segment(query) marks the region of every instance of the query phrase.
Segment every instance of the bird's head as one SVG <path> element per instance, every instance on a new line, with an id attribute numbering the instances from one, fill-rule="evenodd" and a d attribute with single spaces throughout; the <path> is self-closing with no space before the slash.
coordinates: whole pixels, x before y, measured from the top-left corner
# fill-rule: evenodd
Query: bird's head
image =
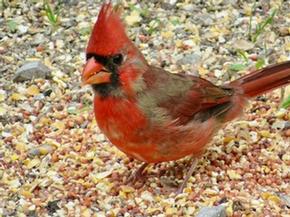
<path id="1" fill-rule="evenodd" d="M 147 67 L 147 63 L 140 51 L 139 51 L 128 37 L 126 33 L 125 28 L 120 18 L 120 8 L 116 7 L 113 7 L 111 3 L 104 3 L 102 6 L 87 46 L 86 53 L 86 57 L 87 61 L 82 73 L 82 80 L 83 84 L 90 84 L 97 94 L 104 96 L 108 95 L 113 91 L 125 89 L 132 84 Z"/>

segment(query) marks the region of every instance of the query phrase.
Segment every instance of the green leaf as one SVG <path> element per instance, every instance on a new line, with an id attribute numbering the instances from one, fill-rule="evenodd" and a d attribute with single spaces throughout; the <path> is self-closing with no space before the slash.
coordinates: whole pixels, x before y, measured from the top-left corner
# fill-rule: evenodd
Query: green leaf
<path id="1" fill-rule="evenodd" d="M 7 23 L 8 28 L 10 32 L 16 32 L 18 24 L 14 21 L 13 20 L 9 20 Z"/>
<path id="2" fill-rule="evenodd" d="M 175 26 L 178 25 L 180 25 L 180 20 L 177 18 L 175 18 L 169 21 Z"/>
<path id="3" fill-rule="evenodd" d="M 282 106 L 282 108 L 287 109 L 290 105 L 290 95 L 283 101 Z"/>
<path id="4" fill-rule="evenodd" d="M 149 27 L 148 31 L 147 31 L 149 35 L 150 35 L 157 30 L 160 24 L 160 20 L 158 19 L 156 19 L 154 20 L 149 23 Z"/>
<path id="5" fill-rule="evenodd" d="M 231 71 L 240 71 L 245 69 L 247 67 L 245 66 L 247 65 L 238 63 L 236 64 L 231 64 L 229 68 Z"/>
<path id="6" fill-rule="evenodd" d="M 144 7 L 144 8 L 140 10 L 141 16 L 146 17 L 146 18 L 150 16 L 150 12 L 148 8 L 146 7 Z"/>
<path id="7" fill-rule="evenodd" d="M 261 69 L 265 64 L 265 59 L 263 58 L 259 58 L 261 59 L 258 59 L 255 65 L 256 69 Z"/>
<path id="8" fill-rule="evenodd" d="M 247 52 L 241 49 L 238 49 L 237 52 L 240 56 L 245 62 L 248 62 L 248 56 Z"/>
<path id="9" fill-rule="evenodd" d="M 139 9 L 133 4 L 130 3 L 128 4 L 129 8 L 130 11 L 137 10 Z"/>
<path id="10" fill-rule="evenodd" d="M 67 108 L 67 112 L 70 114 L 77 114 L 77 108 L 75 106 L 71 106 Z"/>

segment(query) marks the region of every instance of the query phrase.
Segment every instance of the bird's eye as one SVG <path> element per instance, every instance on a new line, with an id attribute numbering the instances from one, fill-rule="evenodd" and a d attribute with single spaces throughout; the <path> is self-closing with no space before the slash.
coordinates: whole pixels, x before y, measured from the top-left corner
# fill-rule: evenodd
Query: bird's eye
<path id="1" fill-rule="evenodd" d="M 113 63 L 117 65 L 120 65 L 122 63 L 123 59 L 123 55 L 121 54 L 116 54 L 118 55 L 114 55 L 112 58 Z"/>

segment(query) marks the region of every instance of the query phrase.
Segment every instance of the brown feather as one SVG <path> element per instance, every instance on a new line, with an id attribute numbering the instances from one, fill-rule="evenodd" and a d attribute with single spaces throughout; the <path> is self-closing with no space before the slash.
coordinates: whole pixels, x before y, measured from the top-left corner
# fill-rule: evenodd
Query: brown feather
<path id="1" fill-rule="evenodd" d="M 263 94 L 264 93 L 276 88 L 282 86 L 289 84 L 290 80 L 290 61 L 287 61 L 287 62 L 275 64 L 276 65 L 271 65 L 259 70 L 250 73 L 232 82 L 229 86 L 234 87 L 241 90 L 244 95 L 248 97 L 252 97 Z"/>
<path id="2" fill-rule="evenodd" d="M 174 74 L 167 72 L 160 68 L 150 67 L 148 71 L 143 75 L 147 88 L 138 97 L 139 102 L 141 109 L 143 109 L 145 113 L 152 117 L 152 121 L 155 122 L 154 118 L 159 117 L 158 121 L 164 117 L 164 120 L 178 120 L 178 124 L 185 124 L 195 119 L 195 115 L 199 114 L 196 118 L 204 121 L 214 115 L 220 114 L 221 108 L 217 106 L 231 101 L 231 97 L 235 91 L 229 88 L 221 88 L 212 84 L 208 81 L 194 76 L 179 74 Z M 160 112 L 163 114 L 156 114 L 156 112 Z M 211 110 L 207 109 L 211 108 Z"/>

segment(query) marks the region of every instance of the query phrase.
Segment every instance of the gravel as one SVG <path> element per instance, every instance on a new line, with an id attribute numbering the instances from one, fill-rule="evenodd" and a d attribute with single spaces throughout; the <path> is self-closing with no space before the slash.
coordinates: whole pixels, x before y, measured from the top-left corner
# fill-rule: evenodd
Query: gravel
<path id="1" fill-rule="evenodd" d="M 96 18 L 102 1 L 75 1 L 59 1 L 59 19 L 57 25 L 52 25 L 46 17 L 42 1 L 1 1 L 0 6 L 0 188 L 0 216 L 159 216 L 195 216 L 207 207 L 214 209 L 223 206 L 227 216 L 289 216 L 290 177 L 289 172 L 290 167 L 289 145 L 290 129 L 284 125 L 290 121 L 290 110 L 280 108 L 280 90 L 251 101 L 243 117 L 229 124 L 216 135 L 200 162 L 183 193 L 176 197 L 175 192 L 188 168 L 189 159 L 153 165 L 146 170 L 146 181 L 133 186 L 125 184 L 126 179 L 141 163 L 133 161 L 111 145 L 101 133 L 94 120 L 91 88 L 80 87 L 80 75 L 85 59 L 85 50 L 92 26 Z M 259 58 L 264 58 L 266 65 L 290 59 L 289 12 L 290 2 L 281 0 L 261 1 L 256 3 L 257 9 L 252 18 L 253 28 L 267 17 L 273 8 L 279 8 L 272 25 L 267 26 L 254 45 L 245 44 L 234 46 L 238 40 L 244 40 L 249 44 L 248 32 L 251 12 L 254 6 L 253 1 L 172 1 L 124 1 L 123 19 L 128 21 L 128 33 L 151 64 L 163 67 L 173 73 L 181 72 L 196 74 L 217 84 L 222 84 L 247 72 L 247 68 L 253 68 Z M 245 49 L 249 58 L 244 70 L 235 73 L 229 70 L 231 64 L 245 64 L 237 52 L 237 48 Z M 21 82 L 13 82 L 13 78 L 25 74 Z M 52 8 L 55 8 L 58 1 L 53 1 Z M 287 87 L 285 97 L 290 93 Z"/>

